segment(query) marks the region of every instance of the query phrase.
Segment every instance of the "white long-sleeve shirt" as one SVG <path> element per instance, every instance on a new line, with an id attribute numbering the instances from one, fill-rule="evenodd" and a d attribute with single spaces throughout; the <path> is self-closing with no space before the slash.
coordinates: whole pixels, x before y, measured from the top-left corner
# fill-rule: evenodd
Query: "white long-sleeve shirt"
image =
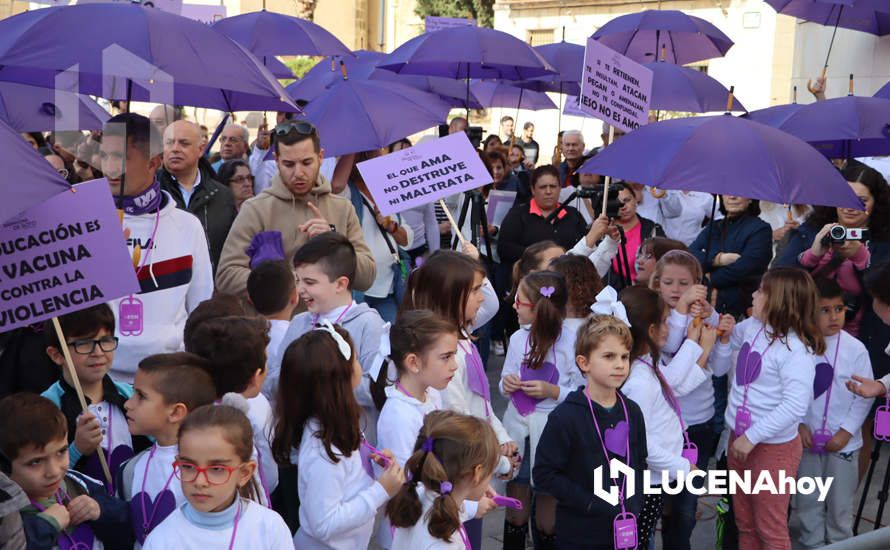
<path id="1" fill-rule="evenodd" d="M 618 254 L 618 243 L 609 236 L 607 234 L 596 246 L 592 247 L 587 245 L 586 236 L 582 237 L 568 253 L 589 257 L 600 277 L 605 277 L 611 267 L 613 258 Z"/>
<path id="2" fill-rule="evenodd" d="M 414 232 L 410 225 L 404 223 L 403 219 L 400 214 L 395 215 L 396 222 L 407 232 L 407 245 L 403 247 L 397 244 L 392 236 L 383 232 L 377 224 L 374 214 L 363 201 L 362 206 L 363 211 L 360 215 L 362 230 L 365 241 L 370 250 L 376 265 L 376 276 L 370 288 L 365 291 L 366 295 L 377 298 L 384 298 L 394 291 L 392 266 L 399 260 L 390 250 L 387 240 L 396 254 L 399 249 L 409 250 L 414 248 Z M 364 197 L 370 203 L 371 201 Z"/>
<path id="3" fill-rule="evenodd" d="M 429 532 L 429 512 L 432 507 L 434 500 L 438 495 L 426 490 L 421 482 L 417 486 L 417 492 L 422 508 L 422 512 L 419 520 L 414 526 L 396 529 L 392 543 L 392 550 L 471 550 L 465 545 L 459 532 L 452 533 L 450 543 L 432 536 Z"/>
<path id="4" fill-rule="evenodd" d="M 426 400 L 422 402 L 401 392 L 394 386 L 388 386 L 385 391 L 387 398 L 377 421 L 377 430 L 378 448 L 390 450 L 400 465 L 404 466 L 413 453 L 416 441 L 422 427 L 424 418 L 428 413 L 442 409 L 442 399 L 440 393 L 433 388 L 427 388 L 426 393 Z"/>
<path id="5" fill-rule="evenodd" d="M 691 244 L 703 229 L 702 224 L 706 218 L 710 217 L 713 199 L 711 194 L 695 191 L 668 191 L 668 196 L 674 195 L 678 200 L 682 210 L 677 216 L 666 216 L 662 225 L 667 237 L 683 242 L 687 246 Z M 714 212 L 714 217 L 717 221 L 723 217 L 718 207 Z M 669 199 L 666 197 L 660 200 Z"/>
<path id="6" fill-rule="evenodd" d="M 840 452 L 852 452 L 862 447 L 861 426 L 871 409 L 872 400 L 860 397 L 846 389 L 846 383 L 854 374 L 865 378 L 871 378 L 873 374 L 868 352 L 863 343 L 842 329 L 837 335 L 826 337 L 826 353 L 816 361 L 833 365 L 834 369 L 827 418 L 826 429 L 834 434 L 841 428 L 853 435 L 850 440 Z M 822 417 L 825 410 L 825 401 L 829 392 L 825 391 L 811 402 L 804 421 L 813 433 L 822 427 Z"/>
<path id="7" fill-rule="evenodd" d="M 301 505 L 299 513 L 300 527 L 293 539 L 296 548 L 311 550 L 318 549 L 351 550 L 368 547 L 377 511 L 389 498 L 383 486 L 368 476 L 362 464 L 359 450 L 354 450 L 349 457 L 344 457 L 336 447 L 331 448 L 339 458 L 337 464 L 331 461 L 321 440 L 313 434 L 320 428 L 317 420 L 311 419 L 304 428 L 298 454 L 298 488 Z"/>
<path id="8" fill-rule="evenodd" d="M 535 410 L 541 412 L 549 412 L 565 399 L 568 394 L 577 387 L 572 385 L 575 379 L 571 370 L 576 370 L 574 358 L 574 340 L 565 335 L 565 329 L 552 348 L 548 350 L 545 361 L 551 362 L 556 366 L 559 376 L 557 383 L 559 390 L 559 396 L 555 399 L 546 398 L 538 403 Z M 530 330 L 526 328 L 521 328 L 511 335 L 504 362 L 499 386 L 499 390 L 504 397 L 510 398 L 504 391 L 503 384 L 504 378 L 509 375 L 521 376 L 521 366 L 531 348 Z M 560 341 L 572 339 L 572 349 L 566 344 L 560 345 Z"/>
<path id="9" fill-rule="evenodd" d="M 266 396 L 261 393 L 255 397 L 247 400 L 249 407 L 247 415 L 253 430 L 254 447 L 258 455 L 257 475 L 266 492 L 270 494 L 275 490 L 278 484 L 278 467 L 272 455 L 271 446 L 273 419 L 272 408 Z"/>
<path id="10" fill-rule="evenodd" d="M 666 223 L 668 219 L 673 220 L 678 218 L 683 214 L 684 206 L 682 200 L 682 191 L 670 190 L 665 190 L 665 194 L 662 198 L 657 199 L 650 194 L 650 187 L 646 186 L 642 193 L 642 201 L 637 204 L 637 212 L 638 215 L 653 221 L 663 227 L 666 231 Z"/>
<path id="11" fill-rule="evenodd" d="M 736 354 L 744 343 L 748 343 L 752 350 L 761 354 L 762 364 L 759 377 L 748 385 L 747 407 L 751 412 L 752 424 L 744 434 L 754 444 L 762 443 L 779 444 L 792 440 L 798 436 L 798 424 L 802 421 L 813 398 L 813 381 L 815 373 L 816 356 L 812 355 L 797 335 L 792 332 L 782 341 L 778 340 L 770 341 L 771 328 L 752 317 L 736 326 L 731 339 L 733 350 Z M 735 428 L 736 411 L 742 405 L 745 387 L 736 383 L 733 378 L 725 416 L 726 425 L 731 429 Z M 754 338 L 763 329 L 755 342 Z"/>
<path id="12" fill-rule="evenodd" d="M 621 389 L 624 394 L 638 404 L 646 421 L 647 461 L 651 476 L 650 482 L 654 485 L 660 485 L 662 478 L 662 472 L 667 471 L 670 480 L 676 479 L 678 471 L 689 472 L 691 467 L 690 462 L 682 456 L 684 444 L 683 432 L 678 415 L 667 401 L 658 378 L 650 366 L 644 363 L 643 359 L 651 363 L 651 357 L 647 355 L 632 363 L 630 374 Z"/>

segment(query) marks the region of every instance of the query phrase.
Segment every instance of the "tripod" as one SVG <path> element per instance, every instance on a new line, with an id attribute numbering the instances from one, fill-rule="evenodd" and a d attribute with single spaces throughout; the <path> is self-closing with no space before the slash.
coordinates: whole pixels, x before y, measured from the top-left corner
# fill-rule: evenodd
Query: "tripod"
<path id="1" fill-rule="evenodd" d="M 856 536 L 859 532 L 859 525 L 862 518 L 863 512 L 868 495 L 868 491 L 877 465 L 880 460 L 880 453 L 883 441 L 875 440 L 873 442 L 874 447 L 871 454 L 870 463 L 864 483 L 863 493 L 860 500 L 853 525 L 853 532 Z M 886 503 L 888 499 L 888 489 L 890 489 L 890 464 L 889 462 L 882 482 L 881 489 L 877 492 L 878 506 L 874 523 L 874 529 L 878 529 L 881 524 L 882 517 Z"/>
<path id="2" fill-rule="evenodd" d="M 470 242 L 478 246 L 480 237 L 478 230 L 481 225 L 485 234 L 485 241 L 486 261 L 489 263 L 493 262 L 490 235 L 489 226 L 487 218 L 484 211 L 484 199 L 480 191 L 474 189 L 464 193 L 464 200 L 458 218 L 458 227 L 454 228 L 456 232 L 460 232 L 466 220 L 467 214 L 470 213 L 470 219 L 471 237 Z M 456 249 L 459 239 L 456 235 L 452 242 L 452 249 Z"/>

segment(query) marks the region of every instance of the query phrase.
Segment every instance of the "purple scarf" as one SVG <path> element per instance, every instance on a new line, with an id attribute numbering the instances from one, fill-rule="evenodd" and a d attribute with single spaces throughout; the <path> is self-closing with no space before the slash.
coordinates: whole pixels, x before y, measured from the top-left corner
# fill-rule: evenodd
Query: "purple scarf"
<path id="1" fill-rule="evenodd" d="M 142 215 L 148 213 L 157 211 L 160 207 L 163 195 L 159 180 L 155 178 L 155 181 L 145 190 L 135 195 L 119 196 L 114 197 L 115 203 L 118 209 L 122 209 L 127 215 Z"/>

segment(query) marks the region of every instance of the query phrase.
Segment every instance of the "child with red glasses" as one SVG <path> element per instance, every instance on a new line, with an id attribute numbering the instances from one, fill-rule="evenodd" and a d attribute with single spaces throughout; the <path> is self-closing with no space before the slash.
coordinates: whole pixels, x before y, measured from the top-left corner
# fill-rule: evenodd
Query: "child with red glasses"
<path id="1" fill-rule="evenodd" d="M 190 413 L 179 428 L 179 450 L 173 467 L 187 502 L 176 510 L 151 532 L 144 545 L 145 550 L 176 547 L 185 550 L 204 550 L 208 548 L 232 549 L 256 547 L 270 550 L 293 549 L 293 544 L 288 527 L 278 514 L 256 502 L 260 494 L 252 478 L 258 464 L 251 458 L 253 450 L 253 432 L 250 422 L 243 411 L 230 405 L 228 395 L 221 405 L 205 405 Z"/>

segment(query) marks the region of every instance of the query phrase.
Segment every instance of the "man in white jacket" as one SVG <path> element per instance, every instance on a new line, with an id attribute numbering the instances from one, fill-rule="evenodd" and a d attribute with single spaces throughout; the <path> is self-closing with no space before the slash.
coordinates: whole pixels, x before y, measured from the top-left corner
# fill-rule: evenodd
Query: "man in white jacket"
<path id="1" fill-rule="evenodd" d="M 190 213 L 176 208 L 174 200 L 162 190 L 156 176 L 163 148 L 159 133 L 147 117 L 127 112 L 111 118 L 104 127 L 100 154 L 102 171 L 108 180 L 118 208 L 123 210 L 123 225 L 128 247 L 133 255 L 140 290 L 137 294 L 112 301 L 110 305 L 115 313 L 117 325 L 115 334 L 120 340 L 111 371 L 113 377 L 119 381 L 132 382 L 138 363 L 148 355 L 177 351 L 182 348 L 182 333 L 187 316 L 200 302 L 210 297 L 213 291 L 213 280 L 206 238 L 199 220 Z"/>

